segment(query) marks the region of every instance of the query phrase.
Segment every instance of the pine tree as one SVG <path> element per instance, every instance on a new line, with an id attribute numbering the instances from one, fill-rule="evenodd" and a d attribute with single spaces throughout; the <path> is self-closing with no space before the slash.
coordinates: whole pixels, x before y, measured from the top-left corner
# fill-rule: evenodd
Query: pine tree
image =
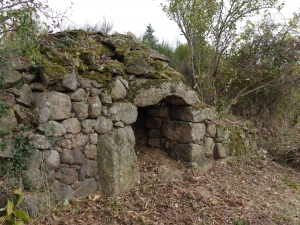
<path id="1" fill-rule="evenodd" d="M 156 48 L 156 45 L 158 41 L 157 37 L 153 34 L 155 31 L 151 25 L 152 24 L 149 24 L 146 29 L 146 31 L 143 36 L 142 39 L 143 43 L 150 47 L 154 49 Z"/>

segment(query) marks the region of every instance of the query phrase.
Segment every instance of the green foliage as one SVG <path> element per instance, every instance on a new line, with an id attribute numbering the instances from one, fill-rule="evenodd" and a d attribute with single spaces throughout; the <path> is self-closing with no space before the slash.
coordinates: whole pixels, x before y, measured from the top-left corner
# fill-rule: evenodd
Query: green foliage
<path id="1" fill-rule="evenodd" d="M 216 104 L 218 100 L 218 87 L 216 87 L 216 83 L 223 79 L 219 71 L 222 64 L 224 65 L 223 59 L 229 48 L 234 50 L 233 44 L 238 38 L 238 33 L 237 24 L 248 17 L 257 13 L 263 9 L 276 8 L 281 9 L 282 5 L 276 6 L 277 0 L 266 0 L 262 1 L 256 0 L 237 0 L 227 1 L 207 0 L 203 1 L 197 0 L 188 1 L 180 0 L 167 0 L 167 4 L 162 6 L 168 17 L 176 22 L 187 41 L 191 54 L 190 64 L 192 70 L 190 75 L 192 79 L 192 86 L 199 92 L 205 103 Z"/>
<path id="2" fill-rule="evenodd" d="M 146 29 L 146 31 L 142 37 L 142 42 L 148 46 L 153 49 L 156 49 L 156 45 L 158 41 L 157 37 L 154 34 L 155 30 L 152 28 L 151 24 L 149 24 Z"/>
<path id="3" fill-rule="evenodd" d="M 23 225 L 25 221 L 26 222 L 30 222 L 31 219 L 25 211 L 18 209 L 18 208 L 22 202 L 24 197 L 24 193 L 20 190 L 14 190 L 13 192 L 16 196 L 16 201 L 10 200 L 8 198 L 7 204 L 5 208 L 0 209 L 0 212 L 6 211 L 5 220 L 6 220 L 6 224 L 13 225 Z"/>
<path id="4" fill-rule="evenodd" d="M 5 115 L 7 108 L 4 101 L 6 101 L 4 99 L 0 98 L 0 120 L 1 122 L 1 118 Z"/>
<path id="5" fill-rule="evenodd" d="M 25 138 L 24 138 L 20 135 L 16 135 L 13 140 L 11 140 L 7 138 L 2 139 L 1 146 L 1 148 L 6 148 L 8 144 L 9 140 L 14 142 L 13 155 L 11 158 L 0 158 L 0 163 L 2 172 L 7 173 L 8 173 L 14 177 L 17 176 L 21 173 L 25 166 L 28 157 L 30 156 L 31 152 L 31 147 Z"/>
<path id="6" fill-rule="evenodd" d="M 5 82 L 5 76 L 2 72 L 0 75 L 0 89 L 1 91 L 3 87 Z"/>
<path id="7" fill-rule="evenodd" d="M 59 14 L 50 9 L 46 0 L 13 0 L 9 1 L 0 1 L 0 7 L 1 11 L 0 16 L 0 47 L 1 61 L 10 57 L 17 56 L 25 56 L 33 62 L 38 62 L 41 57 L 39 50 L 39 33 L 43 30 L 48 32 L 50 28 L 56 28 L 59 26 L 55 21 L 64 17 L 64 14 Z M 40 15 L 45 16 L 46 22 L 41 22 Z M 48 18 L 51 22 L 51 25 L 47 24 Z"/>

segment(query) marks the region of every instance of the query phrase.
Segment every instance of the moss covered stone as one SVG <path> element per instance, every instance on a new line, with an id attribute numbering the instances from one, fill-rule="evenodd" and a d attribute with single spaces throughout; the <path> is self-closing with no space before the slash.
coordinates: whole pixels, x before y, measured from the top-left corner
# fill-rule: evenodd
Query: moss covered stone
<path id="1" fill-rule="evenodd" d="M 41 61 L 40 76 L 41 78 L 45 84 L 52 84 L 61 79 L 66 74 L 66 70 L 63 66 L 55 64 L 48 60 L 43 60 Z"/>
<path id="2" fill-rule="evenodd" d="M 149 56 L 145 51 L 135 50 L 137 51 L 132 51 L 126 55 L 124 59 L 125 61 L 125 67 L 127 72 L 131 74 L 138 75 L 145 75 L 149 73 L 150 71 Z"/>
<path id="3" fill-rule="evenodd" d="M 120 62 L 116 60 L 109 60 L 107 63 L 110 67 L 113 74 L 118 75 L 124 75 L 126 71 L 125 72 L 125 68 L 124 65 Z"/>
<path id="4" fill-rule="evenodd" d="M 114 34 L 110 37 L 104 39 L 104 42 L 114 47 L 115 48 L 115 52 L 120 55 L 125 55 L 130 52 L 130 51 L 134 45 L 134 41 L 131 35 L 126 35 L 115 33 L 117 34 Z"/>
<path id="5" fill-rule="evenodd" d="M 97 82 L 103 86 L 105 86 L 106 82 L 106 81 L 110 81 L 112 77 L 111 73 L 110 72 L 106 72 L 102 73 L 95 71 L 86 71 L 83 75 L 83 77 L 88 79 L 97 81 Z"/>

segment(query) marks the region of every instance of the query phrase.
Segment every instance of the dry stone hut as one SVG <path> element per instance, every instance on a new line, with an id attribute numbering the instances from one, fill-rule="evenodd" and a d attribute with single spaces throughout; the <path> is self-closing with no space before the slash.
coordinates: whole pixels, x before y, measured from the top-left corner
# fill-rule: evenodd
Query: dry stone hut
<path id="1" fill-rule="evenodd" d="M 4 82 L 1 94 L 8 109 L 3 117 L 0 126 L 0 141 L 6 141 L 6 148 L 0 152 L 0 157 L 8 160 L 14 157 L 15 140 L 11 138 L 11 132 L 21 136 L 32 148 L 31 155 L 24 159 L 25 165 L 20 186 L 32 189 L 42 188 L 46 181 L 55 197 L 62 199 L 72 196 L 83 197 L 98 191 L 108 195 L 115 195 L 136 185 L 140 179 L 134 145 L 148 145 L 165 150 L 176 160 L 180 160 L 190 167 L 200 167 L 207 158 L 223 158 L 230 154 L 228 139 L 231 135 L 227 128 L 221 127 L 219 131 L 214 121 L 216 115 L 214 110 L 200 102 L 197 93 L 184 83 L 183 76 L 168 66 L 168 58 L 147 47 L 129 35 L 115 34 L 111 36 L 105 36 L 100 33 L 88 34 L 81 30 L 58 33 L 41 38 L 41 52 L 43 56 L 38 67 L 22 58 L 7 59 L 6 65 L 0 68 Z M 245 135 L 252 136 L 251 131 Z"/>

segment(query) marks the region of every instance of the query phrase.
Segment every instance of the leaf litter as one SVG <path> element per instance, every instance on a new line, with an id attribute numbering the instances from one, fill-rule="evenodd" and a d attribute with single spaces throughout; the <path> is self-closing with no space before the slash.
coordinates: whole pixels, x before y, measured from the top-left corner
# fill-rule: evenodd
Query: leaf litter
<path id="1" fill-rule="evenodd" d="M 141 180 L 139 186 L 117 196 L 111 197 L 106 197 L 98 193 L 83 201 L 74 201 L 65 206 L 56 209 L 35 224 L 85 224 L 96 225 L 105 224 L 149 224 L 153 225 L 170 224 L 235 224 L 239 225 L 262 224 L 266 225 L 271 224 L 300 224 L 300 172 L 287 166 L 283 166 L 270 160 L 232 158 L 228 161 L 214 161 L 208 162 L 206 168 L 194 169 L 185 168 L 180 162 L 170 159 L 165 153 L 158 149 L 143 146 L 136 148 L 141 176 Z"/>

